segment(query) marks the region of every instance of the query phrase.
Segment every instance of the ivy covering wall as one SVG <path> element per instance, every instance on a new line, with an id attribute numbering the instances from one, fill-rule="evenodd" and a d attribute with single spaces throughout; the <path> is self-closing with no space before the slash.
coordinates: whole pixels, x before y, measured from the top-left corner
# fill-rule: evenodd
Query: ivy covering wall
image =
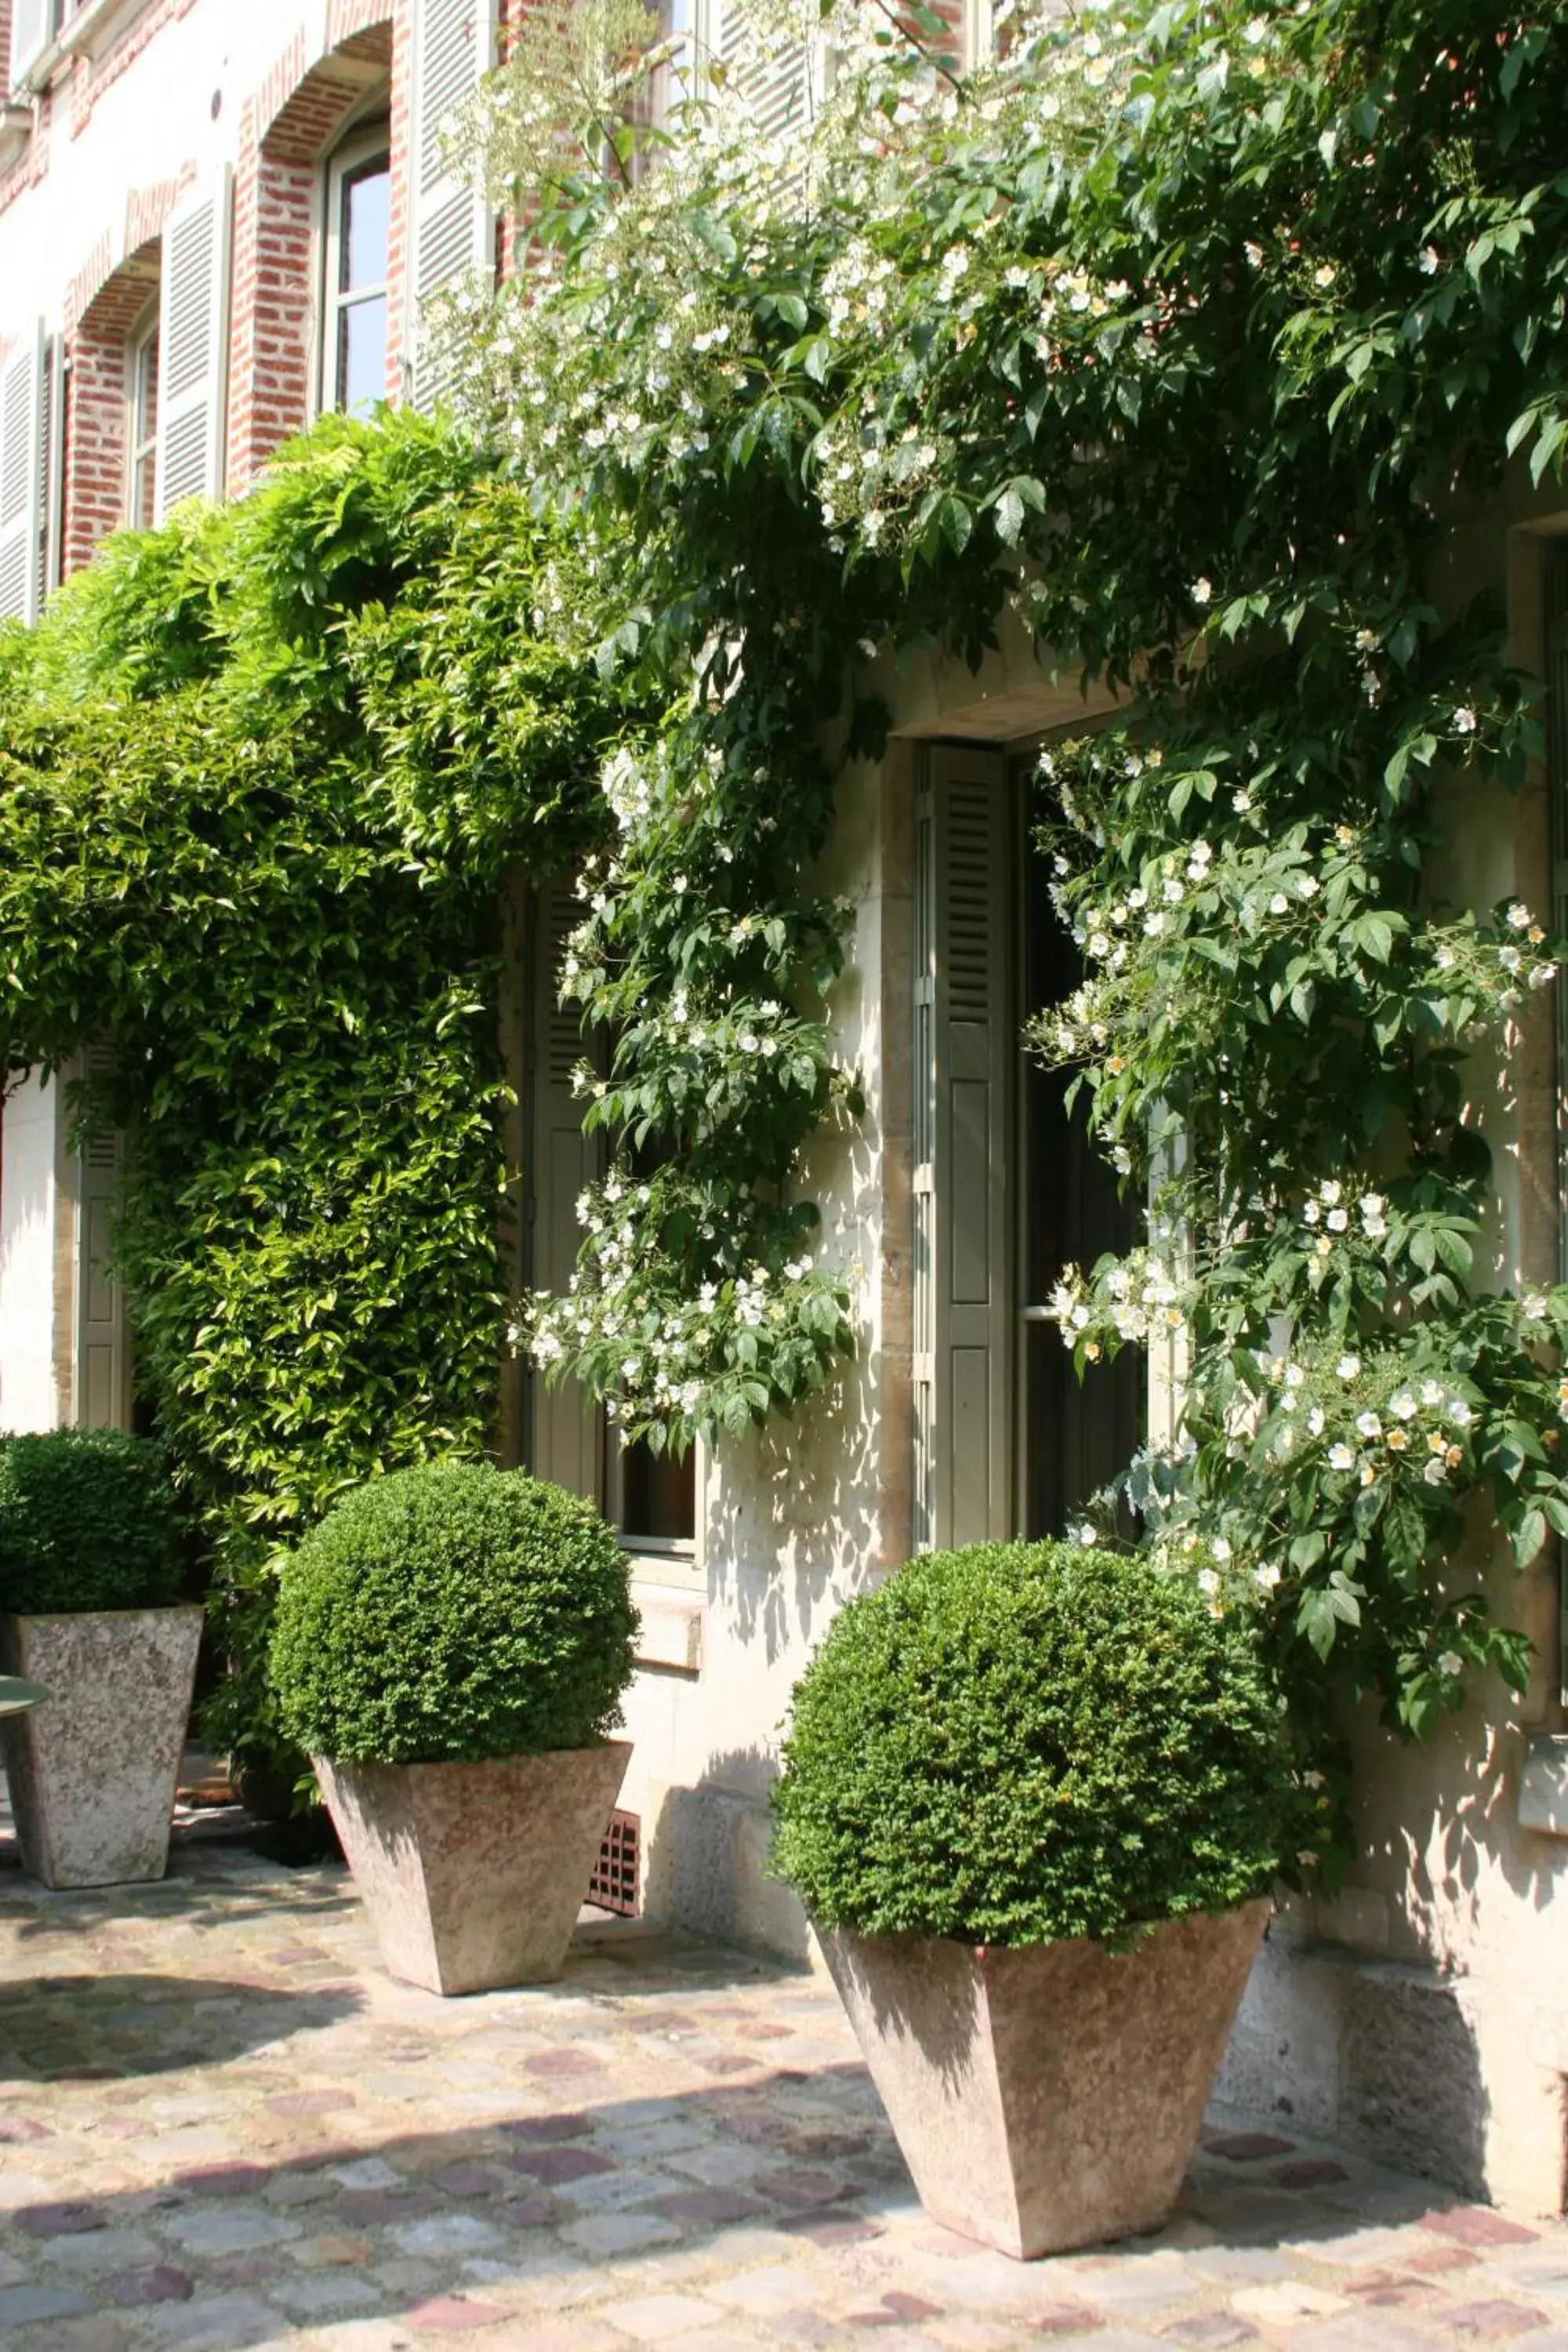
<path id="1" fill-rule="evenodd" d="M 502 888 L 510 875 L 559 871 L 605 829 L 595 772 L 626 724 L 623 701 L 542 625 L 593 551 L 561 547 L 468 439 L 405 415 L 368 425 L 328 418 L 243 503 L 112 541 L 32 633 L 0 637 L 0 1062 L 58 1071 L 89 1045 L 108 1049 L 114 1077 L 83 1110 L 124 1129 L 129 1159 L 114 1252 L 133 1320 L 137 1381 L 216 1553 L 220 1631 L 239 1671 L 222 1694 L 217 1735 L 264 1747 L 270 1716 L 259 1654 L 275 1550 L 370 1470 L 483 1450 L 492 1440 L 509 1302 L 498 1020 Z"/>

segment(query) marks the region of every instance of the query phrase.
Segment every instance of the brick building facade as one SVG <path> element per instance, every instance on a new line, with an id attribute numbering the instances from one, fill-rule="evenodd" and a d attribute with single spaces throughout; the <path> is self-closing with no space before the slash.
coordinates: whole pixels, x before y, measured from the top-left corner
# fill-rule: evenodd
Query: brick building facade
<path id="1" fill-rule="evenodd" d="M 832 998 L 833 1053 L 862 1075 L 866 1116 L 855 1132 L 814 1140 L 810 1183 L 823 1211 L 820 1260 L 855 1287 L 861 1347 L 836 1391 L 794 1427 L 703 1450 L 684 1489 L 658 1481 L 568 1391 L 513 1393 L 510 1433 L 538 1469 L 596 1496 L 635 1554 L 642 1647 L 626 1715 L 636 1749 L 624 1801 L 642 1822 L 642 1899 L 663 1916 L 804 1955 L 805 1917 L 766 1872 L 769 1788 L 792 1683 L 837 1607 L 921 1545 L 1048 1532 L 1137 1429 L 1167 1426 L 1172 1368 L 1156 1363 L 1118 1426 L 1093 1424 L 1029 1286 L 1031 1266 L 1109 1246 L 1093 1220 L 1114 1211 L 1067 1135 L 1041 1125 L 1018 1039 L 1052 920 L 1024 826 L 1023 782 L 1042 742 L 1084 723 L 1083 699 L 1010 627 L 976 673 L 931 653 L 876 676 L 892 721 L 884 758 L 847 770 L 819 883 L 854 909 L 847 970 Z M 321 407 L 421 397 L 419 302 L 458 271 L 495 268 L 494 223 L 443 163 L 440 118 L 476 82 L 503 31 L 489 0 L 0 0 L 0 612 L 25 617 L 123 520 L 159 518 L 188 493 L 241 493 L 279 445 Z M 1497 1604 L 1533 1634 L 1537 1672 L 1519 1706 L 1495 1693 L 1412 1749 L 1360 1718 L 1363 1854 L 1337 1898 L 1292 1904 L 1272 1931 L 1233 2038 L 1223 2086 L 1237 2102 L 1547 2211 L 1568 2198 L 1568 2022 L 1553 1899 L 1568 1899 L 1568 1744 L 1555 1557 L 1545 1553 L 1522 1581 L 1497 1572 Z M 105 1251 L 118 1170 L 112 1135 L 69 1151 L 56 1089 L 27 1077 L 5 1100 L 0 1168 L 0 1428 L 125 1420 L 132 1389 L 121 1315 Z M 1557 490 L 1518 485 L 1454 541 L 1456 576 L 1496 590 L 1519 667 L 1553 683 L 1553 753 L 1521 800 L 1443 803 L 1446 888 L 1456 904 L 1552 900 L 1552 833 L 1568 839 L 1568 651 L 1546 658 L 1548 613 L 1568 613 L 1568 516 Z M 559 1287 L 576 1241 L 572 1202 L 592 1162 L 567 1078 L 582 1041 L 553 1007 L 561 908 L 549 892 L 531 909 L 502 1024 L 521 1103 L 515 1139 L 529 1199 L 532 1279 Z M 1557 1128 L 1568 1065 L 1542 1005 L 1510 1089 L 1478 1070 L 1494 1150 L 1497 1266 L 1514 1284 L 1552 1279 L 1564 1247 Z M 670 0 L 671 20 L 746 75 L 730 0 Z M 753 87 L 758 111 L 798 106 L 805 84 L 769 65 Z M 990 37 L 988 0 L 951 9 L 970 48 Z"/>
<path id="2" fill-rule="evenodd" d="M 446 281 L 493 263 L 494 228 L 478 201 L 443 171 L 440 124 L 493 60 L 505 0 L 292 0 L 265 11 L 219 0 L 0 0 L 0 614 L 24 618 L 121 523 L 161 520 L 184 496 L 240 494 L 279 445 L 324 407 L 406 398 L 414 388 L 421 301 Z"/>

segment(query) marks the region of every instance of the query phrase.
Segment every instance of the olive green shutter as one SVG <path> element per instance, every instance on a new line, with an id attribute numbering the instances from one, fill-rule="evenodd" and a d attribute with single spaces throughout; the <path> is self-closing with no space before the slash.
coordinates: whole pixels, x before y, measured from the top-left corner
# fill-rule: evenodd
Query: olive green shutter
<path id="1" fill-rule="evenodd" d="M 1005 762 L 990 750 L 940 746 L 927 753 L 917 801 L 915 897 L 914 1314 L 914 1531 L 917 1547 L 940 1549 L 1010 1534 L 1011 1255 L 1009 1227 L 1011 1009 Z"/>
<path id="2" fill-rule="evenodd" d="M 582 913 L 569 881 L 562 877 L 542 887 L 535 900 L 530 959 L 529 1060 L 531 1153 L 524 1171 L 531 1286 L 561 1295 L 567 1290 L 584 1234 L 576 1211 L 578 1197 L 602 1171 L 602 1144 L 583 1133 L 584 1101 L 573 1092 L 573 1072 L 591 1055 L 575 1004 L 558 1003 L 559 976 L 567 938 Z M 536 1474 L 597 1500 L 601 1495 L 602 1418 L 577 1383 L 567 1379 L 552 1387 L 538 1373 L 531 1379 L 528 1458 Z"/>

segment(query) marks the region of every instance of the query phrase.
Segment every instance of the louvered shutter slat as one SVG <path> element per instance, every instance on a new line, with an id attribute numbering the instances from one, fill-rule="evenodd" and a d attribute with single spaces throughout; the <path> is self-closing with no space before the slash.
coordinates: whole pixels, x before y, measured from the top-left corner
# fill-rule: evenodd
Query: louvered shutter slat
<path id="1" fill-rule="evenodd" d="M 0 371 L 0 615 L 32 625 L 38 613 L 43 578 L 43 504 L 46 437 L 44 415 L 47 373 L 45 330 L 41 320 L 19 339 Z"/>
<path id="2" fill-rule="evenodd" d="M 812 119 L 826 76 L 826 60 L 819 46 L 795 40 L 775 43 L 731 0 L 703 0 L 694 16 L 693 37 L 699 58 L 717 61 L 723 68 L 725 88 L 744 105 L 761 140 L 773 141 L 803 131 Z"/>
<path id="3" fill-rule="evenodd" d="M 567 880 L 558 878 L 538 894 L 533 952 L 531 959 L 532 1065 L 531 1168 L 526 1172 L 531 1210 L 531 1285 L 557 1295 L 567 1292 L 583 1234 L 575 1206 L 583 1189 L 602 1173 L 602 1141 L 583 1132 L 583 1102 L 573 1093 L 573 1073 L 589 1053 L 575 1003 L 558 1003 L 559 976 L 568 938 L 581 913 Z M 597 1501 L 601 1494 L 601 1417 L 577 1382 L 565 1379 L 551 1388 L 538 1376 L 533 1379 L 530 1461 L 536 1474 Z"/>
<path id="4" fill-rule="evenodd" d="M 155 510 L 159 523 L 185 498 L 219 498 L 225 487 L 224 444 L 228 327 L 228 293 L 232 174 L 228 168 L 175 209 L 163 231 Z"/>
<path id="5" fill-rule="evenodd" d="M 914 1245 L 915 1532 L 918 1544 L 941 1548 L 1003 1537 L 1010 1532 L 1011 1251 L 1008 1221 L 1010 1109 L 1005 762 L 996 753 L 944 749 L 932 752 L 917 806 Z"/>
<path id="6" fill-rule="evenodd" d="M 493 250 L 494 217 L 480 195 L 443 166 L 442 136 L 453 110 L 470 96 L 495 61 L 497 0 L 422 0 L 416 19 L 414 113 L 415 163 L 413 180 L 410 346 L 415 355 L 414 402 L 423 409 L 436 405 L 446 389 L 446 379 L 426 345 L 421 321 L 424 307 L 440 289 L 485 267 Z"/>

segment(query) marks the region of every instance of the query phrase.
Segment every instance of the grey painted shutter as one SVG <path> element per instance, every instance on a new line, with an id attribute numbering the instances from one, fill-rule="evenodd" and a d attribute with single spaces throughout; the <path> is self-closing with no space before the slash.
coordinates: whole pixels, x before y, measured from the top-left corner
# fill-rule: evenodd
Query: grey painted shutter
<path id="1" fill-rule="evenodd" d="M 77 1167 L 76 1329 L 73 1414 L 78 1425 L 92 1428 L 128 1428 L 131 1423 L 130 1361 L 122 1290 L 110 1267 L 113 1218 L 118 1207 L 122 1169 L 122 1138 L 112 1127 L 95 1127 L 87 1134 Z M 100 1049 L 89 1049 L 86 1061 L 89 1071 L 102 1070 L 106 1060 Z"/>
<path id="2" fill-rule="evenodd" d="M 39 58 L 54 35 L 58 0 L 13 0 L 11 30 L 10 79 L 12 89 L 20 89 L 24 73 Z"/>
<path id="3" fill-rule="evenodd" d="M 155 516 L 160 524 L 181 500 L 195 496 L 216 499 L 224 491 L 232 172 L 226 167 L 178 205 L 169 217 L 162 241 L 161 341 L 156 463 Z"/>
<path id="4" fill-rule="evenodd" d="M 421 409 L 434 407 L 447 386 L 445 375 L 427 349 L 420 320 L 424 306 L 441 288 L 493 265 L 495 217 L 480 194 L 442 163 L 442 131 L 454 109 L 468 99 L 495 61 L 497 0 L 420 0 L 416 19 L 411 191 L 412 260 L 407 347 L 413 357 L 413 400 Z"/>
<path id="5" fill-rule="evenodd" d="M 940 746 L 928 754 L 916 817 L 914 1244 L 915 1540 L 918 1548 L 944 1548 L 1010 1534 L 1011 1262 L 1009 1219 L 1011 1008 L 1005 761 L 990 750 Z"/>
<path id="6" fill-rule="evenodd" d="M 581 913 L 569 881 L 562 877 L 543 887 L 538 894 L 530 968 L 531 996 L 530 1013 L 531 1155 L 525 1171 L 531 1286 L 558 1294 L 566 1292 L 584 1234 L 575 1211 L 578 1196 L 602 1171 L 602 1145 L 582 1132 L 583 1101 L 573 1093 L 572 1073 L 590 1053 L 576 1005 L 558 1003 L 558 981 L 567 937 Z M 537 1374 L 531 1381 L 528 1458 L 536 1474 L 595 1500 L 601 1499 L 602 1416 L 576 1382 L 567 1380 L 551 1387 Z"/>
<path id="7" fill-rule="evenodd" d="M 0 615 L 31 624 L 37 617 L 43 573 L 43 514 L 47 367 L 45 329 L 40 320 L 19 337 L 0 372 Z"/>

